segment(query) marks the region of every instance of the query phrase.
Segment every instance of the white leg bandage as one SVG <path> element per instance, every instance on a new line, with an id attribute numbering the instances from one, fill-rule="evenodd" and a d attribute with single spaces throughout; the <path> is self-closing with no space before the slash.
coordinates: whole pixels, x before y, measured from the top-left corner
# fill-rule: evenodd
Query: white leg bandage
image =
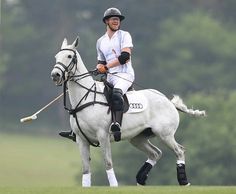
<path id="1" fill-rule="evenodd" d="M 148 159 L 149 160 L 145 161 L 153 166 L 156 164 L 156 161 L 152 160 L 148 158 Z"/>
<path id="2" fill-rule="evenodd" d="M 114 172 L 113 168 L 109 170 L 106 170 L 107 175 L 109 183 L 111 187 L 117 187 L 118 185 L 118 183 Z"/>
<path id="3" fill-rule="evenodd" d="M 177 160 L 177 162 L 175 163 L 180 164 L 185 164 L 185 161 L 181 160 Z"/>
<path id="4" fill-rule="evenodd" d="M 82 179 L 82 187 L 90 187 L 91 185 L 91 173 L 87 173 L 89 174 L 83 174 Z"/>

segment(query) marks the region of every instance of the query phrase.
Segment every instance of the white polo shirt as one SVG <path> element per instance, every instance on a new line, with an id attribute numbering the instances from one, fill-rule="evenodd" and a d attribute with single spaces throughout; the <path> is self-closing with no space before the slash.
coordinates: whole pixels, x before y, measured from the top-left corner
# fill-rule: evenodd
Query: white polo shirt
<path id="1" fill-rule="evenodd" d="M 97 40 L 97 46 L 96 44 L 97 52 L 97 59 L 101 61 L 105 61 L 108 63 L 118 58 L 118 57 L 121 53 L 121 50 L 126 47 L 133 48 L 132 39 L 130 33 L 126 31 L 121 30 L 117 30 L 111 38 L 110 39 L 107 33 Z M 110 74 L 111 73 L 126 73 L 130 74 L 134 77 L 134 71 L 132 65 L 131 58 L 126 64 L 117 66 L 109 69 Z"/>

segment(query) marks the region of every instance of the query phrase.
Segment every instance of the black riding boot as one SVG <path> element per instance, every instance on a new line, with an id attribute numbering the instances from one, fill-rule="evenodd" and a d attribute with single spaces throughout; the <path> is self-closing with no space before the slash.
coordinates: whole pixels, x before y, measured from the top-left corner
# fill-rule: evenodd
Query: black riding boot
<path id="1" fill-rule="evenodd" d="M 114 140 L 116 141 L 120 141 L 121 139 L 121 127 L 123 114 L 123 110 L 124 102 L 122 90 L 117 88 L 113 88 L 112 99 L 112 108 L 111 106 L 112 112 L 112 122 L 110 128 L 110 129 L 114 136 Z"/>
<path id="2" fill-rule="evenodd" d="M 115 111 L 117 112 L 112 112 L 112 122 L 110 128 L 110 129 L 114 136 L 114 140 L 116 141 L 120 141 L 121 139 L 121 128 L 123 113 L 123 111 Z"/>
<path id="3" fill-rule="evenodd" d="M 71 130 L 72 131 L 63 131 L 59 133 L 60 136 L 70 139 L 75 142 L 76 142 L 76 137 L 75 133 Z"/>

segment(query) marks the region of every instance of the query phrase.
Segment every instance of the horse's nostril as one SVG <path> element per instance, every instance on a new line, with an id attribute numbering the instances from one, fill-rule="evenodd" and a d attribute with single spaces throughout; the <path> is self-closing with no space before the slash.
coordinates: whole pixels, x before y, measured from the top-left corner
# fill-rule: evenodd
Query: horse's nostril
<path id="1" fill-rule="evenodd" d="M 60 74 L 55 72 L 51 74 L 51 77 L 53 81 L 58 81 L 60 78 Z"/>

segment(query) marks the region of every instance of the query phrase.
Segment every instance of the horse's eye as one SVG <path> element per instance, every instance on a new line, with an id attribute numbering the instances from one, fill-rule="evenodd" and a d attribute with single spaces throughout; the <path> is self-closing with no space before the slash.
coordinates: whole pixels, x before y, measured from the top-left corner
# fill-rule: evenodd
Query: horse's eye
<path id="1" fill-rule="evenodd" d="M 72 58 L 72 55 L 68 55 L 68 58 Z"/>

